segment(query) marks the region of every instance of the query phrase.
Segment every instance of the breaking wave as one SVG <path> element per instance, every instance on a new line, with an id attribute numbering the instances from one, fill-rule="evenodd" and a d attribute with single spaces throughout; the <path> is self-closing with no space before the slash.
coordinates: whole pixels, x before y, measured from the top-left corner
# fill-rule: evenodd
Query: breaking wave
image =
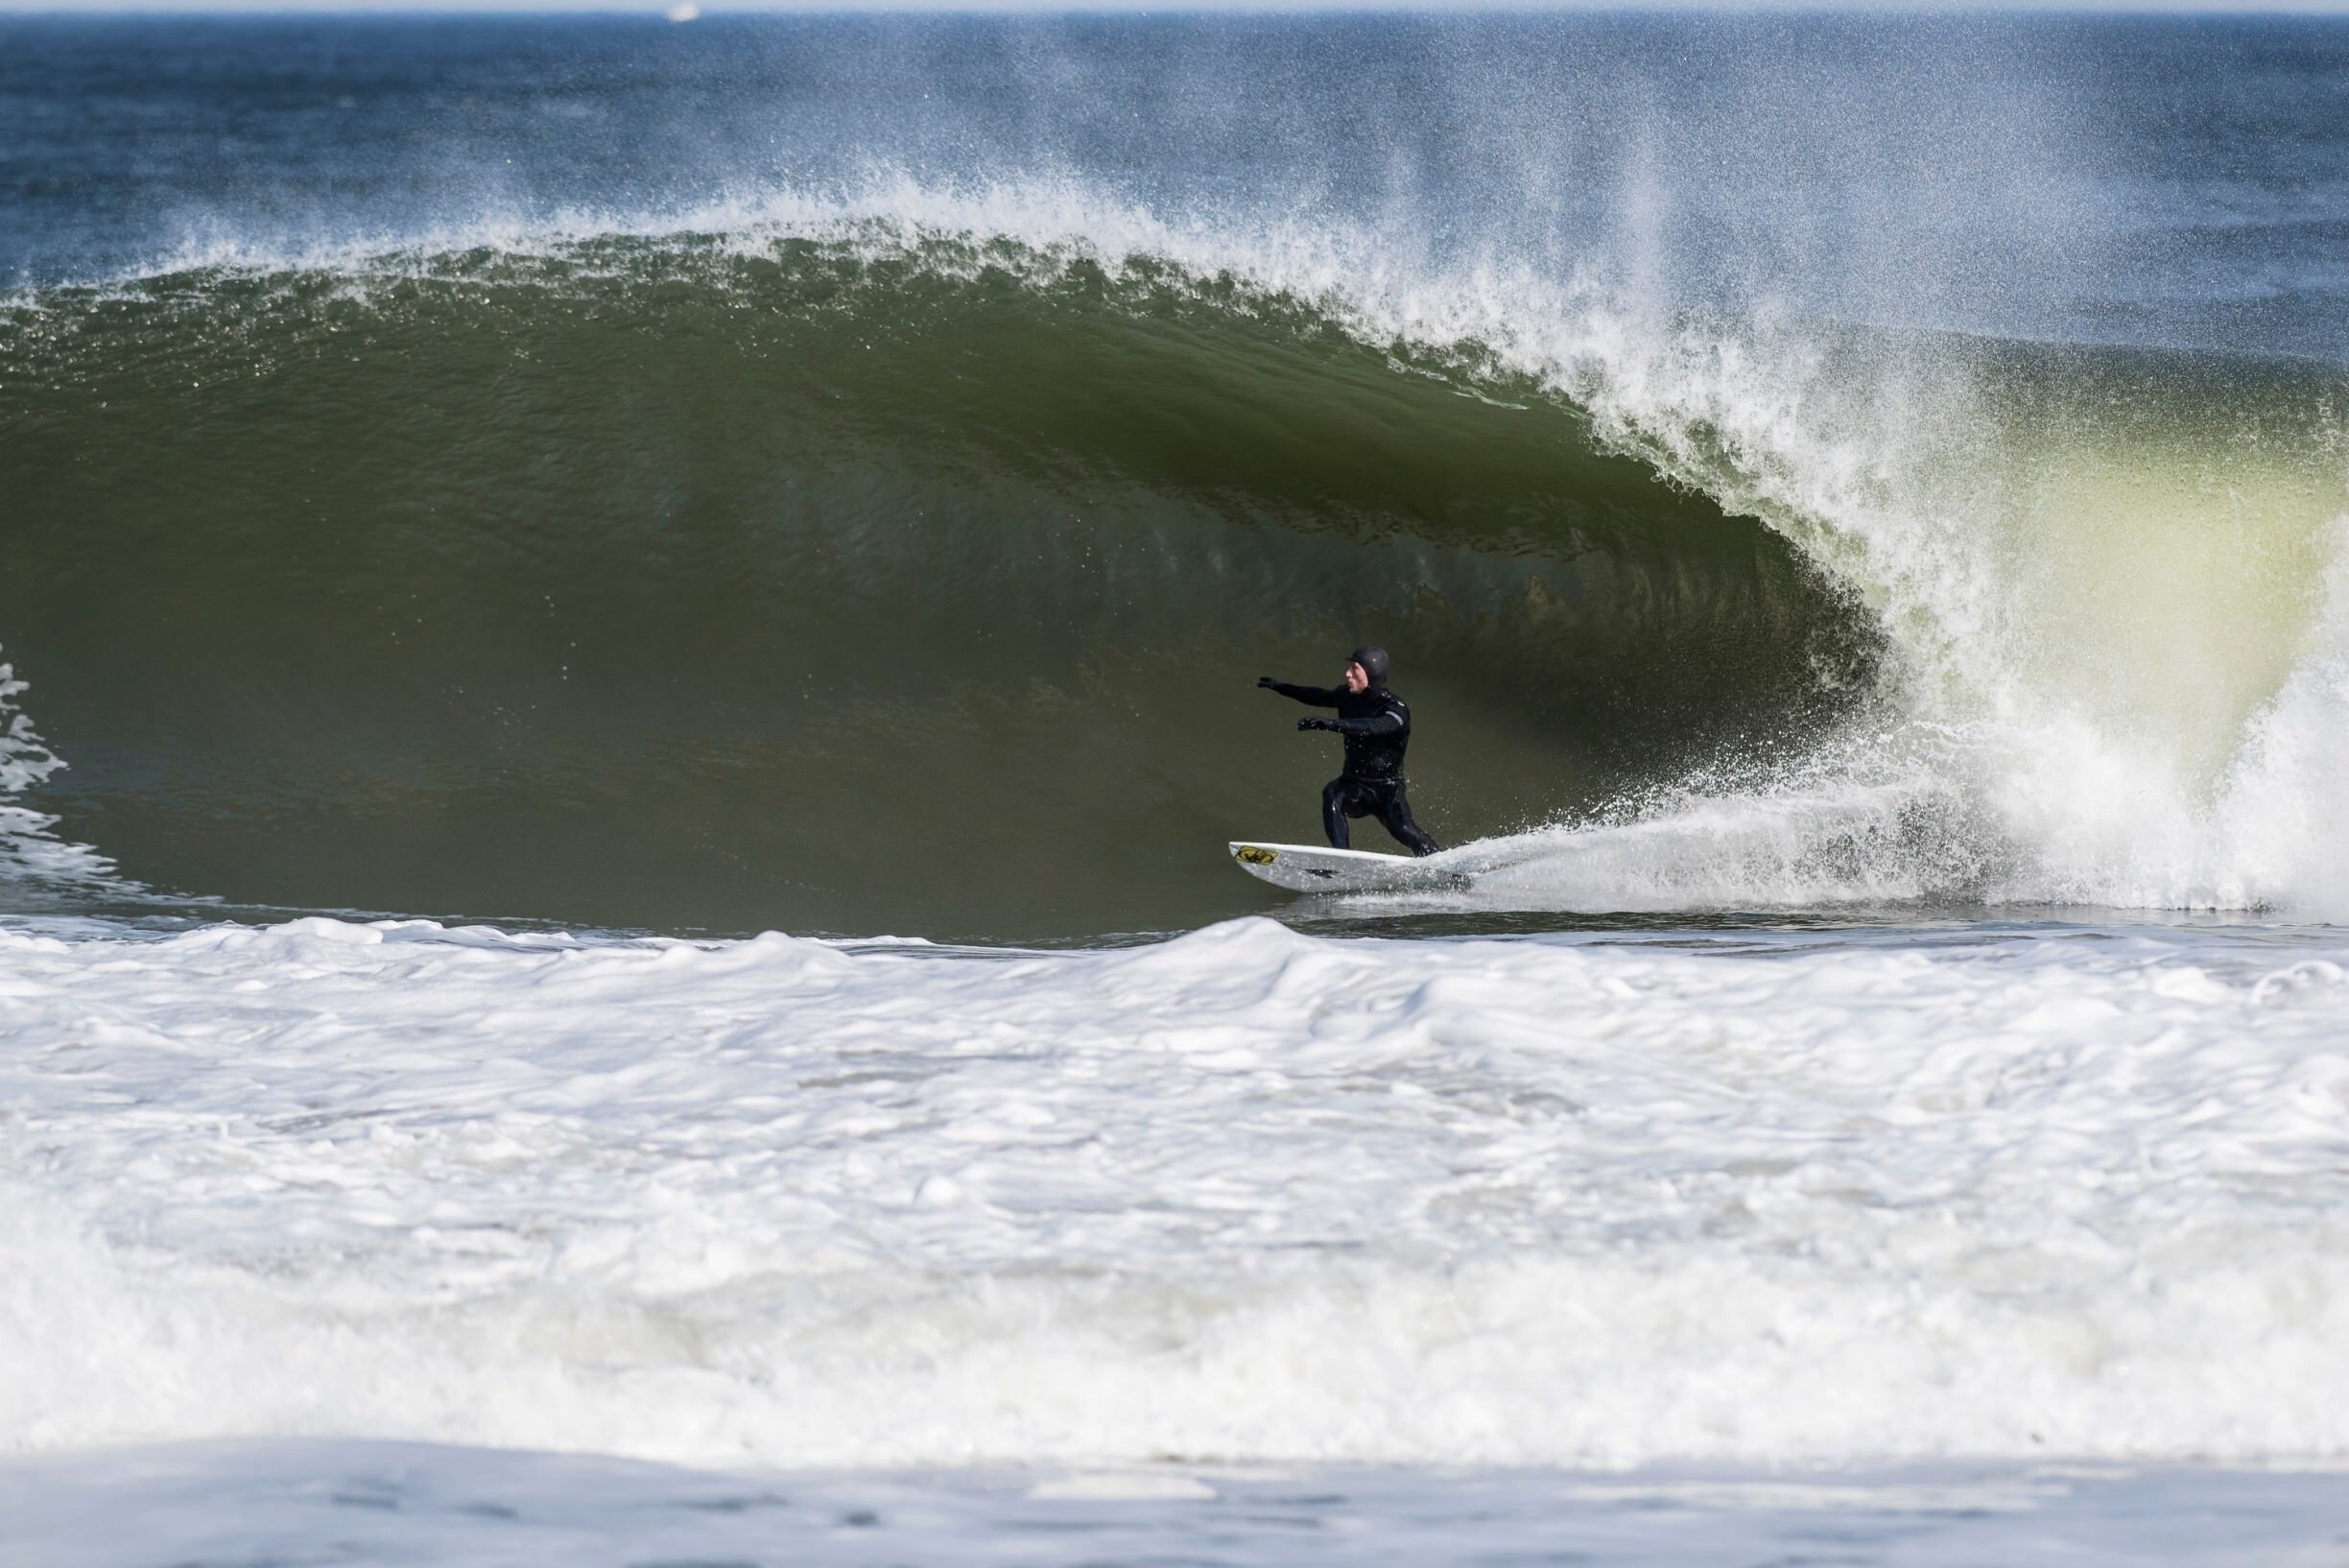
<path id="1" fill-rule="evenodd" d="M 1260 668 L 1309 676 L 1360 636 L 1389 642 L 1420 719 L 1414 794 L 1502 903 L 1569 909 L 1772 907 L 1923 900 L 2329 910 L 2349 833 L 2326 781 L 2341 776 L 2340 375 L 2297 362 L 2001 342 L 1651 303 L 1623 278 L 1413 263 L 1368 232 L 1180 225 L 1065 181 L 956 190 L 895 180 L 854 199 L 775 199 L 629 226 L 599 218 L 282 255 L 216 250 L 111 283 L 25 295 L 0 320 L 9 487 L 24 501 L 0 611 L 67 772 L 36 781 L 41 807 L 149 883 L 272 905 L 530 915 L 631 925 L 1044 935 L 1204 919 L 1235 899 L 1213 845 L 1235 832 L 1308 837 L 1322 758 L 1247 690 Z"/>

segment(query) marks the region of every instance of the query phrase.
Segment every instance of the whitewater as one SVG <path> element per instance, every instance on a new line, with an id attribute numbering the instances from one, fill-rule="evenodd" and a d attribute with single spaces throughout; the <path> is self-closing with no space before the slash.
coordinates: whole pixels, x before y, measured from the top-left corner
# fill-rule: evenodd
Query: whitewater
<path id="1" fill-rule="evenodd" d="M 15 1141 L 39 1154 L 10 1201 L 9 1437 L 33 1447 L 180 1437 L 338 1432 L 776 1465 L 1254 1459 L 1577 1465 L 2027 1453 L 2258 1459 L 2338 1455 L 2349 1294 L 2337 1204 L 2349 1059 L 2338 1047 L 2344 948 L 2265 935 L 1978 929 L 1938 941 L 1653 937 L 1449 943 L 1319 940 L 1253 919 L 1124 952 L 1018 955 L 765 938 L 732 944 L 628 943 L 318 919 L 126 942 L 9 932 L 9 1017 L 22 1041 L 6 1068 Z"/>
<path id="2" fill-rule="evenodd" d="M 1249 919 L 1127 950 L 1024 954 L 898 942 L 625 940 L 317 918 L 149 937 L 22 923 L 4 932 L 9 1166 L 0 1296 L 0 1436 L 18 1455 L 92 1456 L 7 1473 L 23 1541 L 98 1543 L 49 1560 L 130 1563 L 217 1536 L 259 1552 L 350 1535 L 439 1561 L 522 1561 L 551 1546 L 619 1563 L 652 1510 L 713 1509 L 679 1546 L 961 1557 L 958 1532 L 1126 1531 L 1142 1553 L 1203 1529 L 1222 1560 L 1255 1561 L 1298 1532 L 1374 1528 L 1405 1554 L 1594 1532 L 1631 1560 L 1720 1560 L 1855 1513 L 1917 1561 L 1974 1560 L 1983 1516 L 2134 1561 L 2146 1517 L 2226 1506 L 2232 1462 L 2288 1471 L 2242 1508 L 2288 1543 L 2337 1521 L 2337 1481 L 2300 1473 L 2348 1447 L 2349 1240 L 2339 1217 L 2349 1071 L 2340 1020 L 2349 951 L 2330 933 L 1979 925 L 1945 931 L 1602 934 L 1500 941 L 1329 940 Z M 739 1503 L 739 1471 L 783 1473 L 799 1511 L 745 1534 Z M 659 1460 L 682 1472 L 471 1456 L 479 1448 Z M 1411 1466 L 1486 1475 L 1465 1495 Z M 2210 1561 L 2246 1549 L 2241 1528 L 2209 1536 Z M 1221 1498 L 1244 1522 L 1184 1517 Z"/>
<path id="3" fill-rule="evenodd" d="M 51 1564 L 1365 1561 L 2318 1563 L 2349 1531 L 2349 342 L 2336 242 L 2349 217 L 2349 36 L 2329 22 L 1778 19 L 839 19 L 701 22 L 0 22 L 0 1556 Z M 1260 669 L 1306 678 L 1364 636 L 1388 644 L 1417 718 L 1412 790 L 1464 891 L 1290 902 L 1223 864 L 1229 836 L 1304 837 L 1328 759 L 1250 698 Z"/>

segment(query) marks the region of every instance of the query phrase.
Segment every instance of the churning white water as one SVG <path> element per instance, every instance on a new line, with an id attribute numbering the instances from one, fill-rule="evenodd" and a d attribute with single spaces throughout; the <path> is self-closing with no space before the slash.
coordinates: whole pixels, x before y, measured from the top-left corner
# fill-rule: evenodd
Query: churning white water
<path id="1" fill-rule="evenodd" d="M 2349 1067 L 2340 1023 L 2349 945 L 2327 934 L 1976 928 L 1876 938 L 1789 933 L 1413 943 L 1317 938 L 1255 919 L 1126 952 L 987 953 L 794 940 L 619 943 L 314 919 L 142 939 L 64 930 L 0 932 L 6 1215 L 0 1233 L 0 1444 L 21 1451 L 191 1437 L 359 1434 L 763 1465 L 1197 1460 L 1583 1465 L 1971 1455 L 2310 1461 L 2349 1452 L 2349 1230 L 2340 1217 Z"/>

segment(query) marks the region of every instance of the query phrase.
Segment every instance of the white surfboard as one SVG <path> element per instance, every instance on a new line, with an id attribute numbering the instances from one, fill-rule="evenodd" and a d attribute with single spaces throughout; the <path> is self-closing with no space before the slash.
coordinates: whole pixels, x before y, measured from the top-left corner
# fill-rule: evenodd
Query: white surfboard
<path id="1" fill-rule="evenodd" d="M 1301 892 L 1354 893 L 1445 891 L 1465 888 L 1468 880 L 1459 871 L 1407 856 L 1287 843 L 1231 842 L 1229 853 L 1244 869 L 1271 885 Z"/>

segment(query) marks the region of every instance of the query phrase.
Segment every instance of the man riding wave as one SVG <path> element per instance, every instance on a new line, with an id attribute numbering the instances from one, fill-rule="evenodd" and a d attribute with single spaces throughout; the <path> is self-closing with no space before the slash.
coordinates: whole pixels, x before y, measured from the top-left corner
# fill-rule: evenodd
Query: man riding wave
<path id="1" fill-rule="evenodd" d="M 1300 731 L 1329 730 L 1344 737 L 1342 772 L 1323 790 L 1323 818 L 1329 843 L 1338 849 L 1349 848 L 1348 819 L 1376 815 L 1390 834 L 1418 857 L 1437 852 L 1439 845 L 1412 821 L 1407 798 L 1403 765 L 1412 725 L 1407 705 L 1386 686 L 1390 662 L 1385 649 L 1366 645 L 1354 651 L 1344 669 L 1342 686 L 1332 688 L 1306 687 L 1262 676 L 1259 686 L 1311 706 L 1336 708 L 1338 719 L 1310 717 L 1297 721 Z"/>

